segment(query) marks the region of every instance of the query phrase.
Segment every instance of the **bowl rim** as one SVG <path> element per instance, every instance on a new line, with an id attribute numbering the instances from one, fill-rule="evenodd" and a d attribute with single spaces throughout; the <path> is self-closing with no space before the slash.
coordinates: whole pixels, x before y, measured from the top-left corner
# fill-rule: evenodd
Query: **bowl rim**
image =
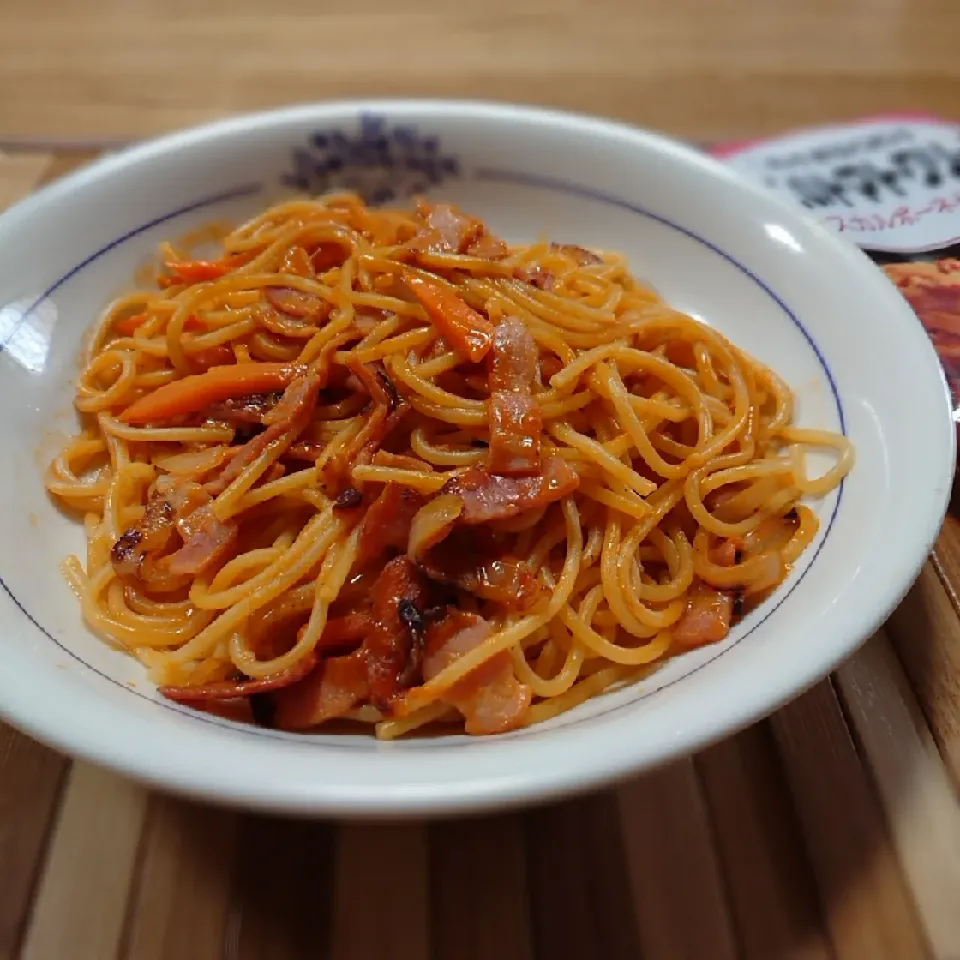
<path id="1" fill-rule="evenodd" d="M 42 710 L 23 709 L 16 697 L 0 699 L 0 715 L 12 725 L 62 751 L 162 789 L 217 803 L 295 815 L 392 816 L 452 815 L 508 807 L 596 788 L 643 770 L 655 768 L 730 735 L 769 713 L 822 679 L 879 627 L 913 584 L 935 540 L 948 504 L 956 461 L 956 433 L 950 410 L 949 389 L 930 341 L 928 352 L 939 372 L 944 400 L 942 429 L 945 455 L 937 466 L 943 473 L 942 496 L 926 506 L 920 517 L 917 541 L 924 544 L 923 555 L 918 562 L 901 563 L 895 580 L 900 590 L 880 599 L 859 638 L 850 633 L 836 642 L 831 655 L 800 670 L 796 664 L 761 692 L 738 703 L 733 697 L 712 707 L 709 719 L 681 732 L 672 742 L 637 748 L 626 742 L 611 756 L 600 758 L 587 769 L 534 770 L 507 783 L 494 779 L 465 790 L 452 783 L 444 788 L 439 775 L 421 790 L 396 795 L 351 797 L 337 791 L 302 792 L 294 787 L 248 783 L 246 789 L 214 782 L 194 763 L 120 749 L 108 740 L 92 738 L 82 725 L 60 725 Z M 862 271 L 865 264 L 879 276 L 879 270 L 861 250 L 841 240 L 802 211 L 750 184 L 723 163 L 669 136 L 589 114 L 502 102 L 477 100 L 397 98 L 332 100 L 248 113 L 195 125 L 134 144 L 95 160 L 25 198 L 0 215 L 0 234 L 62 197 L 84 189 L 85 185 L 178 149 L 213 142 L 221 138 L 308 121 L 352 117 L 367 112 L 393 117 L 414 114 L 442 119 L 463 116 L 489 122 L 516 121 L 565 129 L 578 139 L 593 135 L 618 139 L 623 146 L 668 156 L 714 179 L 722 179 L 798 224 L 820 244 L 826 243 L 836 263 Z M 3 675 L 0 671 L 0 696 L 4 693 Z"/>

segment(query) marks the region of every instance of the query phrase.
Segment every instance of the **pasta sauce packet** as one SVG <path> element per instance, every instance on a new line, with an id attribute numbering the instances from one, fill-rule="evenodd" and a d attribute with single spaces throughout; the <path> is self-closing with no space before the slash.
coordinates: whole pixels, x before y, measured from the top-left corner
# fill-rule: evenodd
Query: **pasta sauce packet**
<path id="1" fill-rule="evenodd" d="M 715 145 L 710 151 L 745 176 L 790 201 L 802 205 L 826 227 L 861 247 L 899 288 L 922 322 L 938 353 L 951 390 L 960 440 L 960 124 L 921 114 L 885 116 L 797 131 L 773 138 Z"/>

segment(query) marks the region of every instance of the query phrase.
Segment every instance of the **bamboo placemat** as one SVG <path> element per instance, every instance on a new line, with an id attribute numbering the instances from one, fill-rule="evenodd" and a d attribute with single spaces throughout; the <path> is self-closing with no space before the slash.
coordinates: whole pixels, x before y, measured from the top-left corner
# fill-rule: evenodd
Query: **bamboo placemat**
<path id="1" fill-rule="evenodd" d="M 70 761 L 0 724 L 0 960 L 554 960 L 678 960 L 829 960 L 959 960 L 960 940 L 960 520 L 949 518 L 921 578 L 885 627 L 831 677 L 770 718 L 690 759 L 600 793 L 515 814 L 445 822 L 379 826 L 296 822 L 219 810 L 155 794 L 98 769 Z M 64 153 L 15 151 L 0 155 L 0 206 L 7 205 L 94 155 L 80 150 Z"/>

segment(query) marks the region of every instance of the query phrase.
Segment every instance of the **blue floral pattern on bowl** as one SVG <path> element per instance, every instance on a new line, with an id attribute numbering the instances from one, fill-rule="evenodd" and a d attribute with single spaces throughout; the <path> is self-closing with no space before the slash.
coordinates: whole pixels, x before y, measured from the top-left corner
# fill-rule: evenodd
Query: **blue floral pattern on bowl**
<path id="1" fill-rule="evenodd" d="M 281 177 L 285 186 L 315 194 L 340 191 L 355 191 L 370 205 L 389 203 L 426 191 L 460 175 L 460 164 L 455 156 L 444 154 L 437 136 L 421 134 L 413 124 L 391 126 L 383 115 L 361 114 L 358 133 L 341 129 L 324 129 L 313 133 L 308 147 L 296 147 L 292 153 L 293 171 Z"/>

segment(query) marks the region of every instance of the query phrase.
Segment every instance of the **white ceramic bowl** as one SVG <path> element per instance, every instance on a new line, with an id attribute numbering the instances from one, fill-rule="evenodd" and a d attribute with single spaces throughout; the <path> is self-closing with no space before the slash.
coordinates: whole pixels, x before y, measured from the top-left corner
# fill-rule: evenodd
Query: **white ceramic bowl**
<path id="1" fill-rule="evenodd" d="M 409 101 L 322 104 L 230 120 L 157 140 L 103 160 L 38 193 L 0 218 L 0 438 L 0 711 L 11 723 L 58 748 L 161 787 L 209 799 L 286 812 L 339 815 L 394 815 L 475 810 L 544 798 L 598 784 L 687 753 L 767 713 L 826 674 L 878 626 L 913 581 L 938 531 L 955 467 L 954 432 L 940 366 L 920 325 L 896 291 L 863 255 L 691 149 L 639 130 L 589 118 L 500 105 Z M 88 634 L 57 565 L 82 545 L 82 530 L 59 514 L 44 493 L 41 469 L 72 422 L 71 403 L 80 337 L 107 300 L 129 285 L 133 270 L 159 243 L 209 219 L 246 217 L 294 187 L 325 190 L 341 184 L 390 201 L 424 189 L 482 215 L 508 240 L 553 238 L 628 252 L 636 273 L 653 282 L 674 305 L 711 323 L 784 375 L 799 396 L 800 422 L 846 432 L 857 445 L 857 467 L 842 487 L 819 504 L 822 532 L 781 589 L 723 642 L 673 660 L 641 685 L 611 692 L 550 723 L 494 738 L 449 737 L 383 744 L 362 736 L 295 735 L 241 726 L 158 700 L 137 663 Z"/>

